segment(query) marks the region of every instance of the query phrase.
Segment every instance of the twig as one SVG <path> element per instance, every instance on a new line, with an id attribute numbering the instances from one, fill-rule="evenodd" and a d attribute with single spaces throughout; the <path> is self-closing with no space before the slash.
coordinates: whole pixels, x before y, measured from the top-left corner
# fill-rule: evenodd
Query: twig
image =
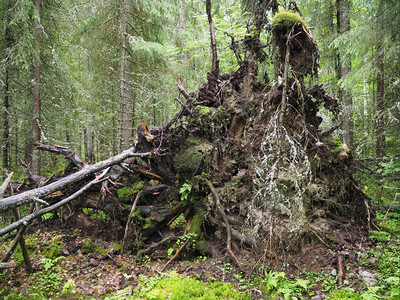
<path id="1" fill-rule="evenodd" d="M 226 248 L 228 252 L 235 262 L 238 267 L 241 268 L 241 263 L 233 252 L 231 248 L 231 230 L 229 222 L 227 217 L 221 205 L 220 200 L 216 191 L 214 187 L 211 182 L 207 179 L 205 179 L 205 180 L 213 195 L 216 203 L 217 208 L 225 224 L 226 224 L 227 238 L 226 242 L 227 244 Z"/>
<path id="2" fill-rule="evenodd" d="M 345 270 L 343 260 L 343 256 L 339 253 L 338 252 L 337 261 L 337 266 L 338 270 L 337 277 L 338 285 L 343 285 L 344 281 L 344 274 Z"/>
<path id="3" fill-rule="evenodd" d="M 129 226 L 132 218 L 132 216 L 136 209 L 137 204 L 142 194 L 142 191 L 140 191 L 136 196 L 136 197 L 133 204 L 127 221 L 124 235 L 123 242 L 122 240 L 121 255 L 122 255 L 126 249 L 125 250 L 126 245 L 126 241 L 128 237 Z"/>
<path id="4" fill-rule="evenodd" d="M 177 251 L 173 257 L 171 257 L 171 258 L 163 267 L 160 271 L 161 272 L 163 272 L 168 265 L 176 258 L 186 245 L 188 243 L 189 239 L 187 239 L 184 243 Z"/>
<path id="5" fill-rule="evenodd" d="M 148 248 L 140 250 L 137 254 L 135 259 L 135 263 L 136 262 L 138 258 L 142 255 L 146 253 L 152 252 L 159 247 L 164 244 L 168 242 L 168 241 L 177 240 L 178 240 L 178 237 L 174 236 L 170 236 L 166 237 L 160 241 L 149 246 Z"/>
<path id="6" fill-rule="evenodd" d="M 398 193 L 395 193 L 395 195 L 394 199 L 388 209 L 382 221 L 382 223 L 384 223 L 387 215 L 391 209 L 393 205 L 396 201 L 397 199 Z"/>

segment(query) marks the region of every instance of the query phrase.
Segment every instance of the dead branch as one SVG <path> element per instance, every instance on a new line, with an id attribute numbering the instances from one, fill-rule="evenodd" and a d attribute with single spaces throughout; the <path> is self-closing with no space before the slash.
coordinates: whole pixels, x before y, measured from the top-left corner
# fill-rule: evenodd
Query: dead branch
<path id="1" fill-rule="evenodd" d="M 26 226 L 35 219 L 40 216 L 50 212 L 68 203 L 74 199 L 87 191 L 93 185 L 102 182 L 102 178 L 107 174 L 108 168 L 105 170 L 93 180 L 77 191 L 68 197 L 61 201 L 55 204 L 43 209 L 34 211 L 33 213 L 28 215 L 21 219 L 5 227 L 0 229 L 0 236 L 19 228 L 24 225 Z"/>
<path id="2" fill-rule="evenodd" d="M 89 165 L 81 159 L 73 150 L 66 147 L 53 145 L 45 145 L 35 141 L 34 145 L 37 149 L 51 152 L 64 155 L 67 159 L 71 160 L 78 169 L 81 169 Z"/>
<path id="3" fill-rule="evenodd" d="M 175 254 L 163 267 L 160 271 L 161 272 L 163 272 L 168 265 L 176 258 L 186 245 L 188 243 L 189 239 L 187 239 L 180 247 Z"/>
<path id="4" fill-rule="evenodd" d="M 11 268 L 13 268 L 17 265 L 14 263 L 0 263 L 0 270 Z"/>
<path id="5" fill-rule="evenodd" d="M 188 101 L 192 99 L 192 98 L 183 85 L 181 76 L 179 73 L 177 76 L 177 86 L 180 92 L 185 98 L 187 101 L 188 99 Z M 187 109 L 186 107 L 185 105 L 185 109 Z"/>
<path id="6" fill-rule="evenodd" d="M 77 172 L 70 175 L 50 184 L 13 196 L 7 197 L 0 201 L 0 211 L 4 211 L 24 204 L 35 200 L 59 190 L 65 187 L 81 180 L 89 175 L 93 174 L 106 168 L 121 162 L 127 158 L 132 157 L 145 157 L 149 156 L 152 152 L 140 153 L 136 153 L 135 147 L 133 147 L 127 150 L 126 150 L 119 154 L 108 159 L 82 169 Z"/>
<path id="7" fill-rule="evenodd" d="M 338 272 L 337 275 L 337 280 L 339 285 L 343 285 L 344 281 L 344 272 L 345 270 L 343 260 L 343 256 L 339 253 L 338 252 L 337 263 Z"/>
<path id="8" fill-rule="evenodd" d="M 226 240 L 227 245 L 226 247 L 229 254 L 233 259 L 238 267 L 241 268 L 241 263 L 233 252 L 231 248 L 231 231 L 229 222 L 227 217 L 221 205 L 219 197 L 214 187 L 211 182 L 207 179 L 206 178 L 206 183 L 210 189 L 214 197 L 216 204 L 218 210 L 223 220 L 226 225 L 227 237 L 227 242 Z"/>
<path id="9" fill-rule="evenodd" d="M 122 243 L 121 251 L 121 255 L 123 255 L 123 254 L 126 249 L 125 250 L 126 245 L 126 241 L 128 237 L 129 228 L 133 213 L 135 212 L 137 204 L 142 195 L 142 191 L 140 191 L 136 196 L 136 197 L 133 204 L 127 221 L 124 235 Z"/>
<path id="10" fill-rule="evenodd" d="M 0 199 L 2 199 L 3 198 L 9 184 L 14 173 L 12 171 L 11 173 L 7 175 L 7 177 L 4 181 L 2 185 L 0 187 Z"/>
<path id="11" fill-rule="evenodd" d="M 158 248 L 169 241 L 175 240 L 174 241 L 178 240 L 178 237 L 174 236 L 169 236 L 167 237 L 166 237 L 160 241 L 149 246 L 148 248 L 140 250 L 137 254 L 135 259 L 135 263 L 139 257 L 144 254 L 153 252 Z"/>

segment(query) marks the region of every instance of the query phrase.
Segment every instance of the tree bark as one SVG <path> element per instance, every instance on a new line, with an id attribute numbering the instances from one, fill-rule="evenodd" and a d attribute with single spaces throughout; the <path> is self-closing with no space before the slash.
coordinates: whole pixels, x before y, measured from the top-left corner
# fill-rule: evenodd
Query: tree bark
<path id="1" fill-rule="evenodd" d="M 5 66 L 4 91 L 3 117 L 3 129 L 2 152 L 2 168 L 8 168 L 9 162 L 9 151 L 10 153 L 9 144 L 9 134 L 10 130 L 9 123 L 9 67 L 9 51 L 11 48 L 11 44 L 12 42 L 10 29 L 8 25 L 10 21 L 9 14 L 8 12 L 11 8 L 11 1 L 7 0 L 7 18 L 5 32 L 6 51 Z"/>
<path id="2" fill-rule="evenodd" d="M 350 149 L 353 149 L 354 142 L 353 127 L 353 109 L 352 96 L 350 91 L 346 90 L 339 86 L 338 89 L 338 93 L 339 99 L 341 99 L 343 104 L 343 108 L 342 125 L 344 142 L 348 145 Z M 340 35 L 350 30 L 350 4 L 349 0 L 336 0 L 337 16 L 337 33 Z M 344 54 L 342 57 L 338 52 L 337 61 L 337 77 L 338 81 L 344 77 L 349 73 L 351 66 L 351 59 L 349 54 Z"/>
<path id="3" fill-rule="evenodd" d="M 131 87 L 129 74 L 130 70 L 130 66 L 128 58 L 128 53 L 127 49 L 128 43 L 127 24 L 128 26 L 129 0 L 124 0 L 122 7 L 121 34 L 122 43 L 120 79 L 120 101 L 118 126 L 119 132 L 119 151 L 127 149 L 132 142 L 133 135 L 132 112 L 132 108 Z"/>
<path id="4" fill-rule="evenodd" d="M 211 72 L 215 73 L 217 76 L 219 73 L 219 63 L 217 55 L 216 39 L 215 34 L 214 26 L 212 18 L 211 9 L 211 0 L 206 0 L 206 11 L 208 19 L 211 40 L 212 60 L 212 65 Z"/>
<path id="5" fill-rule="evenodd" d="M 41 115 L 41 109 L 40 86 L 41 77 L 40 70 L 40 54 L 41 32 L 41 28 L 40 19 L 34 18 L 33 22 L 35 31 L 34 48 L 35 55 L 34 59 L 35 63 L 34 71 L 33 100 L 33 142 L 40 142 L 41 128 L 40 129 Z M 40 175 L 40 169 L 41 165 L 40 152 L 39 150 L 33 149 L 32 154 L 32 170 L 34 174 Z M 40 17 L 41 11 L 41 0 L 35 0 L 35 7 L 37 11 L 37 16 Z"/>
<path id="6" fill-rule="evenodd" d="M 384 72 L 383 53 L 381 48 L 378 49 L 379 52 L 377 58 L 378 63 L 377 84 L 377 110 L 376 133 L 376 156 L 380 161 L 384 157 L 385 153 L 385 138 L 384 129 L 385 125 L 384 114 L 385 109 L 384 98 Z"/>

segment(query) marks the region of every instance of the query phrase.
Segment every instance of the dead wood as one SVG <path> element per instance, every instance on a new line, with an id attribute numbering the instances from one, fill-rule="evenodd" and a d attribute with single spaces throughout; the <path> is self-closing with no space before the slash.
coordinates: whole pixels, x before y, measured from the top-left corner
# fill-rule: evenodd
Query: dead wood
<path id="1" fill-rule="evenodd" d="M 338 253 L 337 258 L 337 269 L 338 267 L 337 277 L 338 285 L 342 286 L 344 282 L 345 266 L 344 268 L 343 258 L 342 254 Z"/>
<path id="2" fill-rule="evenodd" d="M 1 262 L 0 265 L 0 270 L 11 268 L 17 267 L 16 266 L 16 264 L 14 263 L 7 263 Z"/>
<path id="3" fill-rule="evenodd" d="M 233 252 L 231 248 L 231 231 L 229 222 L 227 217 L 222 207 L 220 202 L 219 197 L 214 187 L 211 182 L 207 179 L 205 181 L 206 183 L 210 189 L 214 197 L 217 208 L 226 226 L 227 235 L 226 242 L 226 247 L 227 251 L 232 258 L 235 262 L 237 266 L 237 267 L 241 268 L 241 263 Z"/>
<path id="4" fill-rule="evenodd" d="M 79 170 L 89 165 L 81 159 L 73 150 L 66 147 L 53 145 L 45 145 L 35 141 L 34 145 L 37 149 L 52 152 L 54 153 L 63 155 L 73 163 Z"/>
<path id="5" fill-rule="evenodd" d="M 25 226 L 31 222 L 35 219 L 60 207 L 61 207 L 87 191 L 91 187 L 95 184 L 99 183 L 102 181 L 108 170 L 108 169 L 105 170 L 93 180 L 77 191 L 68 197 L 57 203 L 46 208 L 34 211 L 34 212 L 11 224 L 0 229 L 0 236 L 19 228 L 24 225 Z"/>
<path id="6" fill-rule="evenodd" d="M 3 183 L 0 187 L 0 199 L 2 199 L 3 198 L 5 193 L 7 189 L 9 184 L 10 184 L 11 178 L 12 178 L 14 173 L 12 172 L 8 174 L 7 175 L 7 176 Z"/>
<path id="7" fill-rule="evenodd" d="M 139 201 L 141 197 L 142 193 L 142 191 L 137 194 L 134 202 L 131 209 L 128 219 L 126 223 L 125 231 L 123 241 L 122 239 L 121 255 L 123 255 L 124 251 L 128 249 L 126 249 L 126 244 L 128 237 L 129 229 L 131 224 L 131 220 L 134 213 L 136 209 L 137 204 Z"/>
<path id="8" fill-rule="evenodd" d="M 160 247 L 170 241 L 175 241 L 179 239 L 179 237 L 175 236 L 169 236 L 164 238 L 160 241 L 151 245 L 148 247 L 139 251 L 136 255 L 135 262 L 143 255 L 148 253 L 152 253 L 153 252 Z"/>
<path id="9" fill-rule="evenodd" d="M 163 272 L 166 268 L 179 254 L 184 248 L 187 244 L 189 241 L 189 239 L 187 239 L 180 247 L 177 251 L 168 261 L 162 268 L 160 271 L 161 272 Z"/>
<path id="10" fill-rule="evenodd" d="M 82 169 L 77 172 L 70 175 L 50 184 L 12 196 L 5 198 L 0 201 L 0 211 L 4 211 L 24 204 L 33 201 L 38 201 L 42 197 L 52 193 L 66 187 L 67 186 L 79 181 L 88 176 L 102 170 L 103 169 L 119 163 L 127 158 L 132 157 L 146 157 L 150 155 L 150 152 L 144 153 L 136 153 L 136 147 L 133 147 L 127 150 L 126 150 L 119 154 L 108 159 Z"/>

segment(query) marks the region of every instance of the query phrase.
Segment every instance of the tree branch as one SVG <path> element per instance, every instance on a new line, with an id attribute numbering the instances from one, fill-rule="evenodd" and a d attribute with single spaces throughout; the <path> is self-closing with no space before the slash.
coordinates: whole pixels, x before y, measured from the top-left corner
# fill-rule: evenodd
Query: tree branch
<path id="1" fill-rule="evenodd" d="M 145 157 L 149 156 L 152 152 L 140 153 L 135 152 L 135 147 L 129 148 L 131 149 L 126 150 L 119 154 L 108 159 L 82 169 L 75 173 L 70 175 L 50 184 L 13 196 L 7 197 L 0 201 L 0 212 L 19 206 L 32 201 L 36 198 L 39 198 L 46 195 L 59 190 L 65 187 L 81 180 L 91 174 L 95 173 L 113 165 L 117 164 L 129 157 Z"/>

